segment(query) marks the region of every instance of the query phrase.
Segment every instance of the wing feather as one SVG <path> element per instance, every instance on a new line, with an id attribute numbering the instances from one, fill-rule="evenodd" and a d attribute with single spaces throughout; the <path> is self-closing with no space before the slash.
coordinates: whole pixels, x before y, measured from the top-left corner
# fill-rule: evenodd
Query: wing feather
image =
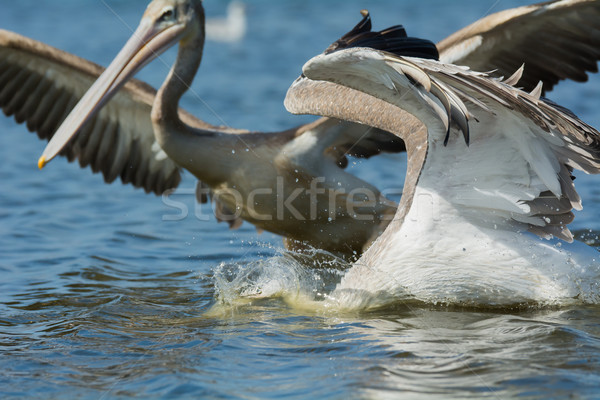
<path id="1" fill-rule="evenodd" d="M 469 66 L 473 69 L 481 71 L 497 70 L 497 74 L 507 76 L 524 63 L 526 68 L 519 85 L 530 92 L 539 81 L 543 81 L 545 90 L 549 90 L 562 79 L 572 79 L 578 81 L 587 81 L 587 72 L 598 72 L 597 63 L 600 58 L 600 2 L 596 0 L 557 0 L 506 10 L 487 16 L 460 30 L 437 44 L 441 61 Z"/>
<path id="2" fill-rule="evenodd" d="M 180 180 L 180 168 L 170 159 L 157 160 L 152 147 L 155 142 L 150 117 L 151 106 L 155 95 L 155 90 L 137 80 L 128 84 L 106 105 L 61 154 L 71 161 L 78 159 L 82 167 L 90 166 L 94 172 L 102 172 L 105 181 L 111 182 L 120 177 L 123 181 L 159 194 L 165 190 L 177 186 Z M 0 30 L 0 105 L 7 116 L 14 115 L 17 122 L 25 122 L 29 130 L 37 132 L 40 138 L 49 140 L 67 114 L 102 71 L 101 67 L 85 60 L 16 34 Z M 197 121 L 191 121 L 194 126 L 207 125 Z M 184 113 L 186 122 L 192 120 L 189 114 Z M 126 123 L 126 118 L 132 122 Z"/>

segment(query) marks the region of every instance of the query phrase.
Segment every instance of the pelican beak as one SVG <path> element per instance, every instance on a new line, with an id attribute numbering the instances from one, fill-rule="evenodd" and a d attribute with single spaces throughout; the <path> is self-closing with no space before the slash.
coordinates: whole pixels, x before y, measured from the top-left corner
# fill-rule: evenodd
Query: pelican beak
<path id="1" fill-rule="evenodd" d="M 178 41 L 184 36 L 185 28 L 185 23 L 161 24 L 156 22 L 145 16 L 139 26 L 113 61 L 80 100 L 58 129 L 46 147 L 38 162 L 40 170 L 59 153 L 79 131 L 82 126 L 96 114 L 107 101 L 111 99 L 121 86 L 138 71 L 155 58 Z"/>

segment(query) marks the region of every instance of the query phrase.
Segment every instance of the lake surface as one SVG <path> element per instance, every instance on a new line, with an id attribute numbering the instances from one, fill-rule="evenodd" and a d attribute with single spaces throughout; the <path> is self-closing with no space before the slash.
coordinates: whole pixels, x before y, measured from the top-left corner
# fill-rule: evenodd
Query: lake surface
<path id="1" fill-rule="evenodd" d="M 283 251 L 280 237 L 267 233 L 258 234 L 250 223 L 231 231 L 210 216 L 210 208 L 196 209 L 192 193 L 196 181 L 187 174 L 179 192 L 188 212 L 183 218 L 168 218 L 179 212 L 159 198 L 120 184 L 104 185 L 102 177 L 57 159 L 40 173 L 35 164 L 45 145 L 14 120 L 0 117 L 0 398 L 275 398 L 493 398 L 598 398 L 600 391 L 600 306 L 490 310 L 403 303 L 378 311 L 347 313 L 290 306 L 288 300 L 296 288 L 312 280 L 317 291 L 341 274 L 335 262 L 313 261 L 314 269 L 293 270 L 311 263 Z M 207 42 L 203 64 L 192 90 L 185 98 L 182 106 L 209 123 L 267 131 L 289 128 L 313 118 L 289 116 L 282 104 L 286 89 L 299 74 L 301 65 L 359 22 L 359 9 L 369 7 L 377 30 L 401 22 L 411 35 L 439 40 L 483 15 L 528 2 L 487 0 L 449 1 L 255 0 L 247 4 L 249 29 L 240 43 Z M 146 1 L 23 0 L 4 2 L 0 16 L 0 28 L 12 30 L 105 65 L 113 58 L 138 22 Z M 549 97 L 568 107 L 593 126 L 600 127 L 600 77 L 594 76 L 587 84 L 563 83 Z M 579 176 L 576 183 L 586 206 L 571 226 L 578 236 L 593 244 L 600 229 L 600 193 L 598 177 Z M 381 188 L 402 183 L 403 157 L 382 157 L 350 166 L 358 174 Z M 257 272 L 273 275 L 273 282 L 288 282 L 278 296 L 260 300 L 252 298 Z M 157 87 L 166 74 L 175 53 L 169 52 L 137 76 Z M 207 17 L 224 15 L 226 2 L 206 0 Z"/>

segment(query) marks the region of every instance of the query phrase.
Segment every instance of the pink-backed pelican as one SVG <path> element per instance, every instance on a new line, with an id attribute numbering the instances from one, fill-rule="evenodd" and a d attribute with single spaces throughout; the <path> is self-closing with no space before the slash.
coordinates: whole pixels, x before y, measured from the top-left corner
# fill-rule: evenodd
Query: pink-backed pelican
<path id="1" fill-rule="evenodd" d="M 576 169 L 592 174 L 600 173 L 600 133 L 570 112 L 543 97 L 541 81 L 530 93 L 518 88 L 523 68 L 503 80 L 463 67 L 434 60 L 403 55 L 412 53 L 414 39 L 406 38 L 405 51 L 398 45 L 395 54 L 367 47 L 378 43 L 377 38 L 335 48 L 315 57 L 304 65 L 302 75 L 289 89 L 285 102 L 289 112 L 338 118 L 376 127 L 397 134 L 406 144 L 408 163 L 401 203 L 393 220 L 377 240 L 347 272 L 330 297 L 342 307 L 368 307 L 399 299 L 411 298 L 431 302 L 478 305 L 502 305 L 533 302 L 556 304 L 572 302 L 600 302 L 600 253 L 574 239 L 567 225 L 574 217 L 571 209 L 581 209 L 582 204 L 573 182 L 572 172 Z M 403 128 L 414 117 L 426 126 L 413 132 Z"/>

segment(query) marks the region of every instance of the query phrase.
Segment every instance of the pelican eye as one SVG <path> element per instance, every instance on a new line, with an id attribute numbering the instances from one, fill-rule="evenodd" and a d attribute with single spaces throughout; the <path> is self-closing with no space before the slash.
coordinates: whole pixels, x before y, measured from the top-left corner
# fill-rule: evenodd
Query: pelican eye
<path id="1" fill-rule="evenodd" d="M 168 8 L 164 10 L 163 11 L 161 15 L 158 20 L 160 22 L 172 19 L 174 15 L 174 11 L 173 8 Z"/>

